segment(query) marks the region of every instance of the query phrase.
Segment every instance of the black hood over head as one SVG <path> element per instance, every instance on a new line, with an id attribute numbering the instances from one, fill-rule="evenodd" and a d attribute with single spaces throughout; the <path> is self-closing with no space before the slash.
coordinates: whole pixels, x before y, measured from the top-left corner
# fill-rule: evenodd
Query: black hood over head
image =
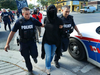
<path id="1" fill-rule="evenodd" d="M 50 5 L 49 7 L 48 5 L 47 11 L 47 15 L 48 19 L 50 22 L 54 22 L 57 17 L 57 10 L 55 6 L 56 5 Z"/>

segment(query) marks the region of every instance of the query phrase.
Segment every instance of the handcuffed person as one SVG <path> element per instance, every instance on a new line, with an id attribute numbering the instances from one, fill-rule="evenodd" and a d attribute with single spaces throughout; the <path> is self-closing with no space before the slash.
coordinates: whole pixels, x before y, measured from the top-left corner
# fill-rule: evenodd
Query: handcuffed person
<path id="1" fill-rule="evenodd" d="M 41 56 L 43 60 L 45 56 L 46 53 L 45 65 L 46 63 L 46 71 L 47 75 L 50 75 L 51 61 L 52 63 L 53 56 L 55 55 L 55 51 L 59 56 L 59 52 L 61 52 L 56 50 L 60 43 L 60 38 L 61 40 L 60 35 L 60 30 L 62 29 L 63 25 L 63 21 L 59 18 L 57 16 L 57 10 L 55 6 L 54 5 L 50 5 L 47 9 L 47 16 L 44 20 L 45 27 L 45 31 L 43 36 L 42 47 L 42 55 Z"/>

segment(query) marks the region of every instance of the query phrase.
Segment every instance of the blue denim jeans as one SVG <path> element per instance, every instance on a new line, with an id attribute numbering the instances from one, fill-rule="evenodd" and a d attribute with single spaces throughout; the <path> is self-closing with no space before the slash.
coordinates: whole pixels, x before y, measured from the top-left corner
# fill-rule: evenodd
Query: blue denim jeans
<path id="1" fill-rule="evenodd" d="M 51 67 L 51 62 L 55 53 L 57 47 L 55 47 L 57 46 L 53 44 L 51 45 L 50 45 L 46 43 L 45 42 L 44 47 L 46 55 L 46 60 L 45 61 L 46 65 L 46 69 L 50 69 Z"/>

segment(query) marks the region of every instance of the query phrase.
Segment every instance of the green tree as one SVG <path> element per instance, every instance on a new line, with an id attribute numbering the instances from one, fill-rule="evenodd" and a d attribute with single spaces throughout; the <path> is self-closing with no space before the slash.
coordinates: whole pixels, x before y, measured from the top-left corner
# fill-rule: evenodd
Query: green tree
<path id="1" fill-rule="evenodd" d="M 37 6 L 36 4 L 36 7 L 40 7 L 39 3 Z"/>
<path id="2" fill-rule="evenodd" d="M 35 6 L 36 5 L 30 4 L 27 6 L 31 9 L 33 9 Z"/>
<path id="3" fill-rule="evenodd" d="M 7 8 L 5 9 L 10 8 L 12 10 L 13 10 L 17 9 L 17 5 L 15 0 L 0 0 L 0 8 Z"/>
<path id="4" fill-rule="evenodd" d="M 37 0 L 37 2 L 41 4 L 43 6 L 48 6 L 48 4 L 53 4 L 57 3 L 58 0 Z"/>
<path id="5" fill-rule="evenodd" d="M 44 0 L 37 0 L 37 2 L 41 4 L 43 6 L 47 6 L 48 5 L 48 1 Z"/>
<path id="6" fill-rule="evenodd" d="M 57 3 L 58 0 L 47 0 L 50 4 L 54 4 Z"/>

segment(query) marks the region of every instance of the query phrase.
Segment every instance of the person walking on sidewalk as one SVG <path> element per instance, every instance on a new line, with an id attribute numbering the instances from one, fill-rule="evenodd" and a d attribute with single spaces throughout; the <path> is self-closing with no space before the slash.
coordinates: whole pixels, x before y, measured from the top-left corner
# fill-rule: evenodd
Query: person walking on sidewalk
<path id="1" fill-rule="evenodd" d="M 63 25 L 63 23 L 61 19 L 57 17 L 57 10 L 55 6 L 54 5 L 50 5 L 47 9 L 47 17 L 45 17 L 44 21 L 45 27 L 45 31 L 43 36 L 42 47 L 42 52 L 41 56 L 43 60 L 45 56 L 46 53 L 45 65 L 46 63 L 46 71 L 47 75 L 50 75 L 50 71 L 51 65 L 52 60 L 56 50 L 57 53 L 56 49 L 58 45 L 59 47 L 60 39 L 60 30 L 62 29 Z"/>
<path id="2" fill-rule="evenodd" d="M 38 22 L 41 22 L 42 16 L 42 14 L 38 11 L 41 9 L 37 8 L 35 9 L 34 10 L 34 11 L 32 15 L 32 17 L 33 17 L 38 20 L 40 21 Z M 36 30 L 37 28 L 36 33 L 36 41 L 39 42 L 39 38 L 41 36 L 41 27 L 36 26 Z M 38 31 L 39 33 L 39 37 L 38 36 Z"/>
<path id="3" fill-rule="evenodd" d="M 19 11 L 18 10 L 16 11 L 17 19 L 19 19 L 20 15 Z"/>
<path id="4" fill-rule="evenodd" d="M 12 20 L 12 24 L 14 21 L 14 15 L 10 9 L 9 8 L 8 12 Z"/>
<path id="5" fill-rule="evenodd" d="M 76 9 L 77 11 L 78 13 L 79 7 L 78 5 Z"/>
<path id="6" fill-rule="evenodd" d="M 11 21 L 12 21 L 10 16 L 8 12 L 4 9 L 3 10 L 3 11 L 1 15 L 2 20 L 3 19 L 5 31 L 8 29 L 6 29 L 7 23 L 10 31 L 11 31 L 11 25 L 10 27 Z"/>
<path id="7" fill-rule="evenodd" d="M 35 40 L 35 25 L 43 27 L 41 26 L 45 26 L 39 22 L 39 21 L 34 18 L 30 17 L 30 9 L 28 7 L 24 7 L 22 10 L 22 13 L 23 17 L 22 18 L 17 20 L 13 28 L 12 29 L 12 30 L 9 35 L 7 41 L 5 48 L 5 51 L 9 51 L 6 49 L 10 48 L 9 45 L 9 44 L 12 39 L 14 35 L 17 31 L 18 30 L 19 30 L 20 40 L 20 51 L 22 56 L 24 57 L 27 69 L 28 69 L 28 74 L 26 75 L 33 75 L 32 68 L 31 60 L 30 59 L 30 54 L 34 60 L 35 63 L 37 63 L 37 57 L 38 55 L 37 48 Z"/>
<path id="8" fill-rule="evenodd" d="M 82 35 L 79 31 L 77 27 L 74 22 L 73 17 L 74 16 L 69 15 L 70 9 L 68 8 L 70 7 L 66 5 L 62 7 L 62 11 L 63 13 L 59 16 L 63 21 L 64 25 L 63 23 L 63 29 L 61 39 L 61 46 L 58 47 L 58 48 L 61 52 L 62 55 L 62 52 L 68 51 L 67 50 L 69 43 L 69 39 L 70 35 L 73 31 L 74 28 L 77 32 L 79 36 L 80 35 L 82 38 Z M 54 58 L 55 66 L 58 68 L 60 68 L 60 66 L 58 62 L 60 58 L 58 57 L 60 56 L 55 55 L 55 60 Z"/>

